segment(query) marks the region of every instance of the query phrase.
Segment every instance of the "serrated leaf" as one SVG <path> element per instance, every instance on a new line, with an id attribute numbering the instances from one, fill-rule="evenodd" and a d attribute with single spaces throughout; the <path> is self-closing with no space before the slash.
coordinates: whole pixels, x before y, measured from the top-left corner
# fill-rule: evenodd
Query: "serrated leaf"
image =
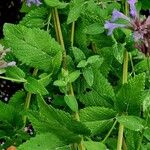
<path id="1" fill-rule="evenodd" d="M 84 103 L 87 106 L 99 106 L 112 107 L 112 104 L 114 100 L 114 92 L 112 87 L 105 77 L 97 70 L 93 70 L 94 76 L 94 81 L 92 86 L 91 87 L 87 86 L 88 85 L 84 83 L 86 82 L 82 82 L 82 87 L 83 85 L 82 90 L 80 96 L 80 101 Z"/>
<path id="2" fill-rule="evenodd" d="M 43 28 L 45 25 L 45 19 L 47 18 L 48 12 L 47 8 L 43 7 L 39 7 L 37 8 L 32 10 L 28 13 L 23 18 L 20 22 L 20 24 L 31 28 L 37 27 L 35 28 Z"/>
<path id="3" fill-rule="evenodd" d="M 115 104 L 118 111 L 123 112 L 128 112 L 128 114 L 133 115 L 139 115 L 139 114 L 141 107 L 142 101 L 142 97 L 143 91 L 145 87 L 145 74 L 140 74 L 136 76 L 130 80 L 129 79 L 129 83 L 127 84 L 122 85 L 121 89 L 118 92 L 116 96 L 116 99 Z"/>
<path id="4" fill-rule="evenodd" d="M 27 79 L 27 83 L 24 84 L 24 88 L 28 91 L 35 94 L 39 94 L 39 93 L 43 95 L 49 94 L 48 93 L 48 92 L 44 86 L 42 86 L 44 85 L 39 82 L 37 82 L 39 81 L 31 77 L 28 77 Z"/>
<path id="5" fill-rule="evenodd" d="M 96 121 L 82 122 L 90 129 L 91 133 L 92 136 L 97 135 L 101 134 L 100 133 L 108 131 L 111 127 L 113 123 L 113 120 L 111 119 L 107 120 Z"/>
<path id="6" fill-rule="evenodd" d="M 140 131 L 144 128 L 143 124 L 143 120 L 141 118 L 134 116 L 119 116 L 121 117 L 117 117 L 117 121 L 121 124 L 125 126 L 127 128 L 134 131 Z"/>
<path id="7" fill-rule="evenodd" d="M 29 118 L 32 120 L 34 119 L 34 127 L 35 125 L 37 129 L 40 128 L 40 131 L 42 127 L 42 133 L 44 129 L 43 126 L 43 122 L 49 129 L 49 130 L 59 136 L 60 138 L 65 139 L 65 141 L 69 142 L 69 143 L 74 141 L 79 142 L 81 139 L 82 138 L 78 135 L 89 135 L 89 130 L 85 125 L 78 121 L 73 120 L 70 114 L 61 110 L 56 109 L 51 106 L 46 104 L 41 96 L 42 95 L 37 95 L 38 103 L 40 110 L 40 114 L 44 117 L 40 118 L 38 114 L 37 117 L 30 116 Z M 41 119 L 43 120 L 39 122 L 38 119 L 42 118 Z M 47 132 L 47 131 L 48 130 L 44 131 Z M 38 126 L 37 124 L 38 122 Z"/>
<path id="8" fill-rule="evenodd" d="M 65 8 L 68 4 L 69 3 L 61 2 L 58 0 L 44 0 L 44 1 L 47 5 L 51 7 L 55 7 L 60 9 Z"/>
<path id="9" fill-rule="evenodd" d="M 51 133 L 46 133 L 37 135 L 33 138 L 32 138 L 18 147 L 18 150 L 36 150 L 34 149 L 39 150 L 50 150 L 59 149 L 59 147 L 61 147 L 65 145 L 66 144 L 62 141 L 55 135 Z"/>
<path id="10" fill-rule="evenodd" d="M 84 55 L 83 51 L 78 48 L 74 47 L 72 47 L 72 49 L 75 59 L 76 62 L 78 63 L 82 60 L 86 59 L 85 54 Z"/>
<path id="11" fill-rule="evenodd" d="M 85 146 L 87 150 L 106 150 L 106 147 L 103 143 L 91 141 L 84 141 L 83 143 Z"/>
<path id="12" fill-rule="evenodd" d="M 14 67 L 10 67 L 6 69 L 6 76 L 12 78 L 21 80 L 25 78 L 25 74 L 23 70 L 22 70 L 16 66 Z"/>
<path id="13" fill-rule="evenodd" d="M 35 68 L 42 69 L 46 71 L 56 72 L 58 69 L 61 63 L 62 57 L 62 49 L 60 45 L 52 38 L 51 37 L 46 31 L 34 28 L 35 29 L 31 29 L 24 26 L 19 25 L 5 24 L 4 27 L 5 40 L 7 41 L 8 46 L 12 48 L 12 51 L 17 58 L 24 63 L 25 63 L 30 66 Z"/>
<path id="14" fill-rule="evenodd" d="M 94 74 L 92 68 L 93 67 L 87 67 L 83 69 L 83 75 L 86 81 L 89 85 L 90 86 L 92 86 L 94 81 Z"/>
<path id="15" fill-rule="evenodd" d="M 68 76 L 67 78 L 70 83 L 74 82 L 80 75 L 80 71 L 78 70 L 71 72 Z"/>
<path id="16" fill-rule="evenodd" d="M 64 99 L 66 103 L 72 111 L 77 112 L 78 110 L 78 105 L 77 101 L 75 97 L 71 95 L 65 95 Z"/>
<path id="17" fill-rule="evenodd" d="M 81 109 L 79 113 L 81 121 L 85 122 L 86 121 L 93 121 L 104 120 L 113 118 L 118 114 L 112 109 L 111 109 L 103 107 L 94 106 L 92 107 L 87 107 L 83 109 Z"/>
<path id="18" fill-rule="evenodd" d="M 104 27 L 100 26 L 102 25 L 98 23 L 94 23 L 88 26 L 84 29 L 84 32 L 87 34 L 93 35 L 103 33 L 104 31 Z"/>

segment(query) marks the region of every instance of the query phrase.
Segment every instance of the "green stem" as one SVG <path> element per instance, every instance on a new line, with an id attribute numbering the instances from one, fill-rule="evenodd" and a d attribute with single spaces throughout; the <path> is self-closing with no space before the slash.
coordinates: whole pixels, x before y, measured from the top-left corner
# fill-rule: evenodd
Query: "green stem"
<path id="1" fill-rule="evenodd" d="M 52 11 L 54 22 L 54 23 L 56 34 L 57 39 L 61 46 L 62 46 L 63 50 L 63 69 L 67 70 L 67 56 L 65 48 L 65 46 L 62 33 L 60 23 L 58 12 L 57 8 L 54 8 Z M 74 31 L 75 25 L 73 22 L 72 26 L 71 37 L 71 46 L 73 46 L 74 40 Z M 83 139 L 82 137 L 81 141 L 78 146 L 79 150 L 85 150 L 83 143 Z M 70 83 L 71 84 L 67 86 L 69 86 L 69 92 L 70 92 L 69 94 L 74 96 L 74 93 L 72 84 Z M 80 119 L 79 120 L 79 116 L 78 112 L 75 112 L 74 115 L 75 120 L 79 121 Z"/>
<path id="2" fill-rule="evenodd" d="M 32 93 L 28 92 L 25 100 L 25 103 L 24 108 L 26 112 L 28 109 L 29 109 L 32 95 Z M 50 13 L 48 18 L 47 27 L 47 32 L 49 32 L 49 26 L 50 28 L 49 24 L 50 26 L 51 13 Z M 32 76 L 36 76 L 38 72 L 38 70 L 36 67 L 33 71 Z M 23 121 L 25 127 L 27 119 L 27 118 L 26 114 L 24 117 L 23 115 Z"/>
<path id="3" fill-rule="evenodd" d="M 117 120 L 115 120 L 111 128 L 105 137 L 102 142 L 105 143 L 105 142 L 110 135 L 114 128 L 117 122 Z"/>
<path id="4" fill-rule="evenodd" d="M 122 83 L 124 83 L 122 84 L 127 83 L 128 73 L 128 53 L 125 49 L 124 57 L 123 70 L 123 78 Z M 118 139 L 117 146 L 117 150 L 121 150 L 122 148 L 123 138 L 124 126 L 121 124 L 119 124 Z"/>
<path id="5" fill-rule="evenodd" d="M 71 35 L 71 47 L 73 47 L 74 43 L 74 36 L 75 26 L 75 22 L 72 22 Z"/>
<path id="6" fill-rule="evenodd" d="M 54 20 L 54 24 L 56 32 L 56 36 L 58 41 L 62 47 L 63 49 L 63 67 L 66 71 L 67 68 L 67 65 L 66 60 L 67 62 L 67 57 L 65 47 L 62 33 L 60 24 L 58 12 L 57 8 L 54 8 L 52 11 L 53 16 Z"/>
<path id="7" fill-rule="evenodd" d="M 24 106 L 26 112 L 29 108 L 31 99 L 32 93 L 29 92 L 29 94 L 28 92 L 25 100 L 25 105 Z M 25 114 L 23 117 L 23 119 L 24 127 L 26 125 L 27 117 Z"/>
<path id="8" fill-rule="evenodd" d="M 127 83 L 128 75 L 128 54 L 127 50 L 125 50 L 124 55 L 123 69 L 123 73 L 122 84 L 123 84 Z M 123 139 L 124 126 L 121 124 L 119 124 L 118 138 L 117 145 L 117 150 L 121 150 L 122 149 Z M 128 4 L 126 1 L 125 3 L 124 7 L 125 5 L 125 9 L 124 12 L 125 10 L 125 15 L 128 15 L 129 9 L 128 8 Z"/>
<path id="9" fill-rule="evenodd" d="M 24 106 L 26 112 L 28 109 L 29 109 L 32 95 L 32 93 L 28 92 L 25 100 L 25 105 Z M 38 72 L 38 69 L 35 68 L 32 74 L 32 76 L 36 76 Z M 23 121 L 25 127 L 27 119 L 26 115 L 23 117 Z"/>
<path id="10" fill-rule="evenodd" d="M 117 149 L 117 150 L 121 150 L 122 148 L 123 134 L 124 130 L 124 126 L 121 124 L 119 124 L 119 129 L 118 136 Z"/>
<path id="11" fill-rule="evenodd" d="M 128 53 L 125 49 L 124 57 L 123 68 L 123 77 L 122 84 L 127 83 L 128 73 Z"/>

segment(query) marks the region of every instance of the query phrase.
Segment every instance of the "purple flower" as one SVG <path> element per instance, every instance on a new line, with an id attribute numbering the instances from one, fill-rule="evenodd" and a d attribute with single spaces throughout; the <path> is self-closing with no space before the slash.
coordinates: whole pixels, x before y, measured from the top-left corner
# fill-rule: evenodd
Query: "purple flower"
<path id="1" fill-rule="evenodd" d="M 122 27 L 126 27 L 126 25 L 122 24 L 110 23 L 112 22 L 106 21 L 104 28 L 107 29 L 108 29 L 108 35 L 111 35 L 114 29 Z"/>
<path id="2" fill-rule="evenodd" d="M 130 6 L 130 13 L 131 17 L 135 18 L 136 16 L 137 18 L 137 13 L 135 5 L 136 1 L 137 0 L 128 0 L 128 2 Z"/>
<path id="3" fill-rule="evenodd" d="M 32 2 L 34 4 L 37 6 L 38 6 L 43 3 L 40 2 L 40 0 L 27 0 L 27 6 L 29 6 L 30 8 Z"/>
<path id="4" fill-rule="evenodd" d="M 120 12 L 116 10 L 114 10 L 112 14 L 112 18 L 111 21 L 106 21 L 105 25 L 104 26 L 105 29 L 108 29 L 108 35 L 111 35 L 114 29 L 119 28 L 126 28 L 131 30 L 133 34 L 133 40 L 134 38 L 136 48 L 137 48 L 147 56 L 150 56 L 150 16 L 145 19 L 142 20 L 140 19 L 135 6 L 136 0 L 128 0 L 128 2 L 130 6 L 130 10 L 131 18 L 129 18 Z M 129 24 L 118 24 L 114 22 L 117 20 L 121 18 L 129 22 L 127 23 Z"/>
<path id="5" fill-rule="evenodd" d="M 129 21 L 130 21 L 130 18 L 126 16 L 122 13 L 117 10 L 114 10 L 112 14 L 112 18 L 111 21 L 113 22 L 121 18 L 126 20 Z"/>

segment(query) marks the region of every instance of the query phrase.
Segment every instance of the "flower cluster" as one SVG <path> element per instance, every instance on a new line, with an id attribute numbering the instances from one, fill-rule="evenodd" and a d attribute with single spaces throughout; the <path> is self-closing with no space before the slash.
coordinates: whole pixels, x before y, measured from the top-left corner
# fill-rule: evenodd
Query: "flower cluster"
<path id="1" fill-rule="evenodd" d="M 135 42 L 135 47 L 137 48 L 147 56 L 149 56 L 150 54 L 150 16 L 146 17 L 148 18 L 140 19 L 139 13 L 138 15 L 135 5 L 136 1 L 137 0 L 128 0 L 128 4 L 130 5 L 130 18 L 126 16 L 122 13 L 117 10 L 114 10 L 112 14 L 112 19 L 110 21 L 106 21 L 105 25 L 105 29 L 108 29 L 108 35 L 110 35 L 112 34 L 114 29 L 119 28 L 127 28 L 131 30 L 132 30 L 133 36 L 133 38 Z M 119 19 L 123 19 L 127 21 L 129 23 L 127 24 L 118 24 L 114 22 Z"/>
<path id="2" fill-rule="evenodd" d="M 4 51 L 4 48 L 1 44 L 0 47 L 0 69 L 5 68 L 11 66 L 15 66 L 16 64 L 17 63 L 13 61 L 11 62 L 6 62 L 3 58 L 5 57 L 6 53 L 10 51 L 10 49 L 5 49 Z"/>
<path id="3" fill-rule="evenodd" d="M 43 3 L 40 2 L 40 0 L 27 0 L 27 6 L 29 6 L 30 8 L 32 2 L 34 4 L 37 6 L 38 6 Z"/>

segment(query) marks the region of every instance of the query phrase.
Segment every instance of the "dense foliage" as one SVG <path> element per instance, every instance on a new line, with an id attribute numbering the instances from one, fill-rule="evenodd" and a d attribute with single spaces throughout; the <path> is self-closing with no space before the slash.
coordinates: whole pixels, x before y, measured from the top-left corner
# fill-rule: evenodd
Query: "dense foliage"
<path id="1" fill-rule="evenodd" d="M 150 18 L 146 13 L 145 17 L 142 13 L 150 9 L 150 4 L 149 0 L 141 0 L 137 1 L 133 0 L 126 1 L 102 0 L 46 0 L 40 1 L 28 0 L 23 2 L 20 11 L 25 15 L 18 24 L 5 23 L 3 27 L 4 38 L 0 40 L 1 44 L 0 49 L 0 122 L 0 137 L 1 149 L 14 148 L 18 150 L 117 150 L 150 150 L 150 61 L 149 57 L 150 35 Z M 120 12 L 127 16 L 115 18 L 115 22 L 109 22 L 112 18 L 112 13 L 114 10 L 121 16 Z M 134 8 L 137 14 L 134 16 L 132 11 Z M 129 20 L 125 18 L 131 14 Z M 110 30 L 110 24 L 114 26 Z"/>

